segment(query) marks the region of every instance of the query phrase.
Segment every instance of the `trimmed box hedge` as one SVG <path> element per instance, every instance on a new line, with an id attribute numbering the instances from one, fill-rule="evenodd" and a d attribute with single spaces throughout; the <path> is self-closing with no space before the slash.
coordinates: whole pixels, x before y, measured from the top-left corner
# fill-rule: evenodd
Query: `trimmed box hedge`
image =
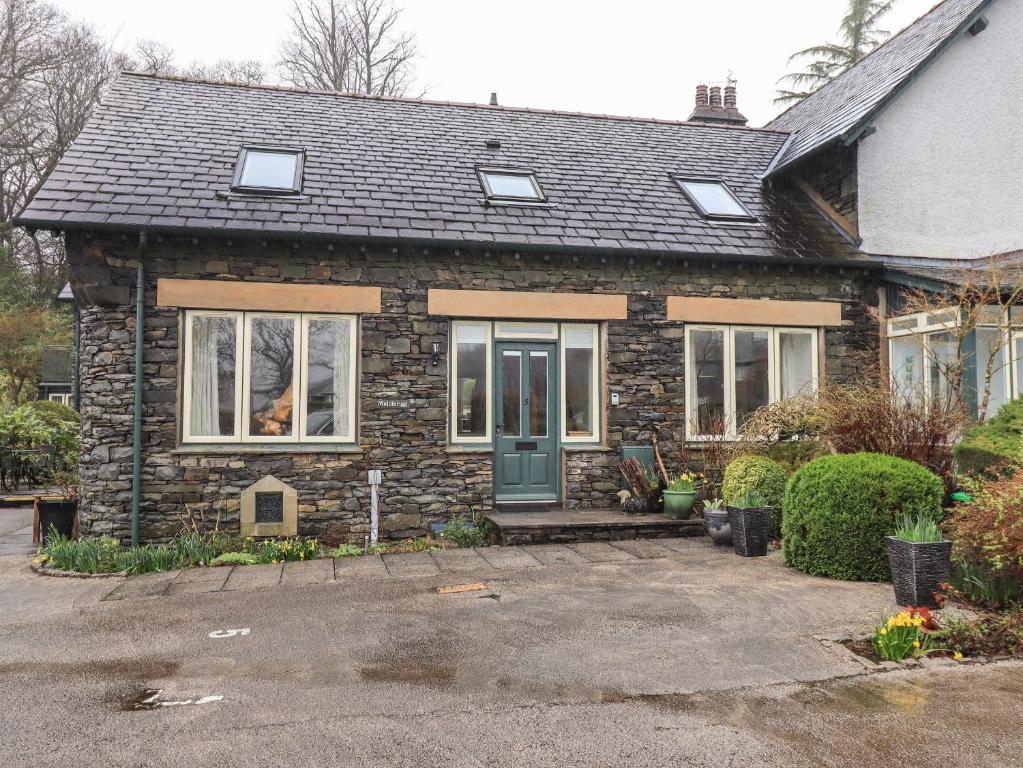
<path id="1" fill-rule="evenodd" d="M 941 520 L 944 485 L 940 477 L 914 462 L 881 454 L 857 453 L 821 457 L 803 466 L 789 480 L 784 497 L 783 535 L 782 544 L 785 563 L 809 574 L 846 580 L 883 581 L 890 578 L 885 538 L 896 530 L 896 519 L 903 514 L 926 515 Z"/>

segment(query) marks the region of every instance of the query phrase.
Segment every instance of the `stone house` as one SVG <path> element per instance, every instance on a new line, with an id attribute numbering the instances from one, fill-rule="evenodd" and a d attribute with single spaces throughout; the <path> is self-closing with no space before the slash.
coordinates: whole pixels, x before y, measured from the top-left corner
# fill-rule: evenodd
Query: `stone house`
<path id="1" fill-rule="evenodd" d="M 886 349 L 875 313 L 884 311 L 892 265 L 860 248 L 855 154 L 836 144 L 816 108 L 801 126 L 791 112 L 766 129 L 750 128 L 737 108 L 735 88 L 698 88 L 693 117 L 679 122 L 234 85 L 125 73 L 22 216 L 21 225 L 64 232 L 80 319 L 83 527 L 90 532 L 157 540 L 174 533 L 184 504 L 250 532 L 291 518 L 301 534 L 339 523 L 353 542 L 371 533 L 370 489 L 378 490 L 381 536 L 420 532 L 432 522 L 505 503 L 601 509 L 615 504 L 622 449 L 648 444 L 654 427 L 675 427 L 693 441 L 734 433 L 756 407 L 815 387 L 824 377 L 847 381 L 861 377 Z M 959 35 L 972 13 L 942 27 L 947 38 Z M 803 141 L 808 124 L 820 142 Z"/>

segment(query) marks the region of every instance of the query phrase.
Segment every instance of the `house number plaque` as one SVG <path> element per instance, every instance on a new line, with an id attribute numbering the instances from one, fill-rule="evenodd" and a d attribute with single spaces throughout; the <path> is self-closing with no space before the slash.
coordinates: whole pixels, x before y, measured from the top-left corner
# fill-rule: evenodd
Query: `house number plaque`
<path id="1" fill-rule="evenodd" d="M 379 409 L 392 409 L 407 410 L 410 406 L 410 400 L 406 399 L 378 399 L 376 402 Z"/>

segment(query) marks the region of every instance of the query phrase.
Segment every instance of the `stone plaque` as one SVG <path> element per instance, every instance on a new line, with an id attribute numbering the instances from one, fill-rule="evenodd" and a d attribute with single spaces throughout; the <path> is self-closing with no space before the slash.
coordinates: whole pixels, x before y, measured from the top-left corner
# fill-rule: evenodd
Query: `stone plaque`
<path id="1" fill-rule="evenodd" d="M 393 398 L 385 399 L 381 398 L 376 401 L 377 408 L 384 409 L 389 409 L 408 410 L 410 407 L 410 400 L 408 399 Z"/>

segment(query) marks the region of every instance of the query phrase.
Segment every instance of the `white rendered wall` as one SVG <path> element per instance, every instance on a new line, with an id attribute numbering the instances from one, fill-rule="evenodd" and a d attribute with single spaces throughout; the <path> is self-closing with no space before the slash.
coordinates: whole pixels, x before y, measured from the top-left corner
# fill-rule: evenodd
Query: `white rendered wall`
<path id="1" fill-rule="evenodd" d="M 996 0 L 985 13 L 991 25 L 976 38 L 968 33 L 957 39 L 880 114 L 874 124 L 878 131 L 861 142 L 858 153 L 858 197 L 859 225 L 865 251 L 872 254 L 951 258 L 983 256 L 1023 248 L 1023 0 Z"/>

